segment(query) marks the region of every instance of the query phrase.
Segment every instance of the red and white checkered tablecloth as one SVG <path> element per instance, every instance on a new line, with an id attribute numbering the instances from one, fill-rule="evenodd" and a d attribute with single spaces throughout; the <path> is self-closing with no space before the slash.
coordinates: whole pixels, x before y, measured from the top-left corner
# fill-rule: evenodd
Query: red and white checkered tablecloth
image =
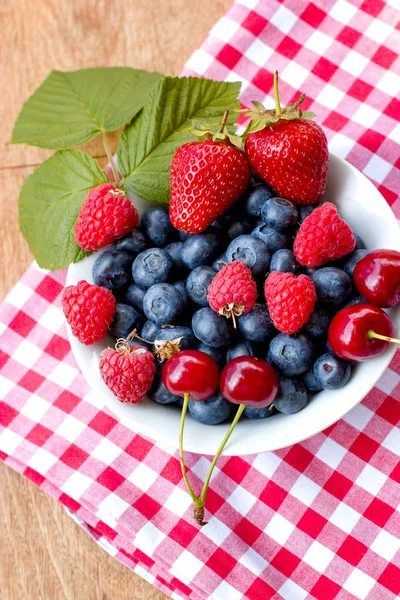
<path id="1" fill-rule="evenodd" d="M 68 344 L 59 300 L 66 273 L 47 274 L 32 266 L 19 281 L 0 310 L 0 457 L 64 504 L 105 549 L 171 597 L 198 600 L 282 599 L 287 600 L 394 600 L 400 593 L 400 431 L 400 352 L 370 394 L 341 421 L 303 443 L 276 452 L 220 459 L 207 497 L 210 524 L 200 530 L 191 521 L 190 499 L 182 482 L 177 452 L 133 433 L 105 408 L 80 375 Z M 184 72 L 243 83 L 242 103 L 272 100 L 272 72 L 279 69 L 282 100 L 291 101 L 299 88 L 307 94 L 306 108 L 314 111 L 327 132 L 331 150 L 350 161 L 372 179 L 399 217 L 400 201 L 397 196 L 400 179 L 400 108 L 399 21 L 398 0 L 317 0 L 313 3 L 299 0 L 238 0 L 211 31 L 208 38 L 189 60 Z M 209 465 L 210 457 L 187 455 L 187 463 L 194 486 L 199 488 Z"/>

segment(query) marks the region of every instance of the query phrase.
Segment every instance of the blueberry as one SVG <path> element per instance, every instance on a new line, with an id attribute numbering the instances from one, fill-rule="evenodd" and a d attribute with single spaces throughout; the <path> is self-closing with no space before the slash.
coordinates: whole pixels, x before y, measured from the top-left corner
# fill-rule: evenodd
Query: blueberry
<path id="1" fill-rule="evenodd" d="M 174 276 L 179 278 L 186 275 L 187 269 L 181 258 L 181 250 L 183 243 L 179 241 L 173 242 L 165 246 L 164 250 L 168 253 L 172 260 L 174 264 Z"/>
<path id="2" fill-rule="evenodd" d="M 289 235 L 283 232 L 278 231 L 264 224 L 257 227 L 252 231 L 251 235 L 257 238 L 262 240 L 266 245 L 270 253 L 273 253 L 280 249 L 287 248 L 290 246 L 290 239 Z"/>
<path id="3" fill-rule="evenodd" d="M 289 228 L 293 227 L 298 222 L 298 210 L 290 201 L 279 197 L 269 199 L 262 207 L 261 212 L 261 217 L 263 221 L 267 226 L 280 231 L 284 231 Z"/>
<path id="4" fill-rule="evenodd" d="M 125 251 L 130 253 L 132 257 L 136 257 L 140 253 L 148 247 L 148 243 L 143 233 L 139 229 L 134 229 L 128 234 L 122 238 L 113 243 L 112 248 L 119 251 Z"/>
<path id="5" fill-rule="evenodd" d="M 274 405 L 277 410 L 282 413 L 288 415 L 296 413 L 303 409 L 307 403 L 307 392 L 303 383 L 297 380 L 288 378 L 280 378 L 280 390 L 278 395 L 274 401 Z"/>
<path id="6" fill-rule="evenodd" d="M 226 363 L 226 352 L 224 349 L 212 347 L 201 342 L 196 349 L 203 352 L 213 358 L 217 365 L 220 371 L 223 369 Z"/>
<path id="7" fill-rule="evenodd" d="M 181 254 L 184 264 L 190 269 L 194 269 L 194 268 L 212 263 L 221 251 L 221 236 L 219 232 L 209 230 L 206 232 L 190 236 L 183 244 Z"/>
<path id="8" fill-rule="evenodd" d="M 210 308 L 208 307 L 204 307 L 195 312 L 192 319 L 192 328 L 195 335 L 201 342 L 215 348 L 230 346 L 233 344 L 235 337 L 235 332 L 232 325 L 229 320 L 224 317 L 219 315 Z"/>
<path id="9" fill-rule="evenodd" d="M 225 399 L 220 392 L 218 392 L 206 401 L 193 401 L 189 400 L 188 407 L 189 412 L 193 419 L 205 425 L 216 425 L 225 421 L 230 416 L 232 408 L 232 404 Z"/>
<path id="10" fill-rule="evenodd" d="M 310 317 L 308 321 L 303 328 L 303 333 L 304 333 L 315 339 L 321 339 L 326 338 L 330 322 L 330 317 L 326 311 L 320 306 L 316 305 L 313 312 Z"/>
<path id="11" fill-rule="evenodd" d="M 300 334 L 296 337 L 281 333 L 271 340 L 267 356 L 267 361 L 280 372 L 284 375 L 290 377 L 300 375 L 309 369 L 313 362 L 314 355 L 312 342 L 303 334 Z"/>
<path id="12" fill-rule="evenodd" d="M 181 350 L 191 349 L 195 349 L 197 342 L 194 336 L 193 332 L 190 328 L 178 325 L 173 327 L 166 327 L 159 329 L 155 336 L 155 340 L 160 341 L 166 340 L 169 341 L 175 340 L 179 338 L 183 338 L 180 341 L 180 346 Z"/>
<path id="13" fill-rule="evenodd" d="M 144 320 L 141 314 L 134 308 L 128 305 L 121 303 L 117 303 L 113 319 L 110 325 L 109 330 L 112 335 L 117 338 L 126 338 L 135 329 L 139 331 L 141 330 Z"/>
<path id="14" fill-rule="evenodd" d="M 191 234 L 185 231 L 178 230 L 178 235 L 179 241 L 183 242 L 187 240 L 190 236 Z"/>
<path id="15" fill-rule="evenodd" d="M 313 373 L 318 384 L 320 384 L 323 389 L 334 390 L 341 388 L 348 382 L 351 374 L 351 368 L 350 363 L 330 353 L 326 353 L 318 358 L 313 367 Z"/>
<path id="16" fill-rule="evenodd" d="M 148 342 L 153 342 L 156 338 L 156 334 L 157 334 L 160 328 L 157 324 L 149 320 L 147 320 L 144 324 L 141 333 L 141 337 L 144 339 L 150 341 Z"/>
<path id="17" fill-rule="evenodd" d="M 141 222 L 141 230 L 153 245 L 162 248 L 172 241 L 175 236 L 175 230 L 170 221 L 169 217 L 168 210 L 161 207 L 155 206 L 150 208 L 142 215 Z"/>
<path id="18" fill-rule="evenodd" d="M 239 260 L 245 263 L 252 271 L 254 276 L 263 275 L 268 271 L 270 261 L 270 253 L 266 244 L 258 238 L 251 235 L 242 235 L 232 241 L 227 248 L 226 255 L 229 263 L 238 260 Z"/>
<path id="19" fill-rule="evenodd" d="M 139 254 L 135 259 L 132 266 L 132 276 L 136 284 L 146 289 L 157 283 L 167 282 L 169 279 L 173 270 L 173 262 L 168 253 L 161 249 L 157 248 L 150 248 Z"/>
<path id="20" fill-rule="evenodd" d="M 313 368 L 310 368 L 304 373 L 302 377 L 302 381 L 306 388 L 308 390 L 312 392 L 317 392 L 323 390 L 322 386 L 318 383 L 315 377 L 313 372 Z"/>
<path id="21" fill-rule="evenodd" d="M 154 401 L 160 404 L 170 404 L 175 403 L 180 400 L 180 397 L 173 394 L 168 391 L 163 382 L 162 377 L 162 373 L 161 369 L 157 369 L 153 381 L 152 385 L 148 393 L 149 397 Z"/>
<path id="22" fill-rule="evenodd" d="M 212 227 L 214 227 L 219 230 L 225 231 L 229 224 L 235 219 L 237 212 L 237 208 L 236 203 L 226 211 L 217 219 L 212 223 Z"/>
<path id="23" fill-rule="evenodd" d="M 220 271 L 226 265 L 228 261 L 227 260 L 226 253 L 223 253 L 222 255 L 215 260 L 212 264 L 212 268 L 216 271 Z"/>
<path id="24" fill-rule="evenodd" d="M 298 209 L 299 215 L 299 219 L 302 223 L 319 205 L 320 204 L 313 204 L 315 205 L 311 205 L 299 206 Z"/>
<path id="25" fill-rule="evenodd" d="M 238 318 L 238 323 L 240 332 L 248 341 L 256 343 L 264 343 L 269 341 L 273 337 L 276 332 L 271 319 L 266 305 L 256 303 L 250 312 Z"/>
<path id="26" fill-rule="evenodd" d="M 245 205 L 247 213 L 253 216 L 261 216 L 261 209 L 265 202 L 274 196 L 274 194 L 269 186 L 265 184 L 259 184 L 251 188 L 247 194 L 245 200 Z"/>
<path id="27" fill-rule="evenodd" d="M 124 295 L 124 303 L 134 307 L 143 312 L 143 299 L 145 295 L 146 291 L 138 286 L 138 285 L 134 283 L 129 286 Z"/>
<path id="28" fill-rule="evenodd" d="M 190 303 L 190 300 L 186 290 L 186 281 L 185 282 L 184 280 L 173 283 L 173 287 L 180 293 L 182 297 L 182 301 L 183 311 L 185 311 L 188 307 Z"/>
<path id="29" fill-rule="evenodd" d="M 247 219 L 240 219 L 242 220 L 234 221 L 229 225 L 225 231 L 228 241 L 231 241 L 239 236 L 248 234 L 252 231 L 253 227 L 252 223 Z"/>
<path id="30" fill-rule="evenodd" d="M 346 259 L 343 265 L 343 269 L 347 275 L 351 278 L 353 277 L 354 270 L 358 262 L 368 254 L 368 250 L 364 249 L 359 249 L 354 251 Z"/>
<path id="31" fill-rule="evenodd" d="M 357 234 L 353 231 L 354 236 L 356 240 L 356 244 L 354 250 L 365 249 L 366 247 L 366 245 L 363 239 Z"/>
<path id="32" fill-rule="evenodd" d="M 280 249 L 273 253 L 271 260 L 270 267 L 270 272 L 274 271 L 294 273 L 297 265 L 296 259 L 292 250 L 288 249 Z"/>
<path id="33" fill-rule="evenodd" d="M 318 270 L 311 276 L 315 286 L 318 300 L 327 304 L 335 306 L 343 305 L 350 299 L 352 291 L 352 282 L 349 276 L 342 270 L 335 267 L 325 267 Z"/>
<path id="34" fill-rule="evenodd" d="M 344 308 L 358 304 L 362 303 L 366 303 L 366 301 L 362 296 L 358 295 L 357 295 L 344 306 Z"/>
<path id="35" fill-rule="evenodd" d="M 171 284 L 165 283 L 159 283 L 150 287 L 146 293 L 143 302 L 143 309 L 145 314 L 148 319 L 160 325 L 176 322 L 183 310 L 182 295 Z"/>
<path id="36" fill-rule="evenodd" d="M 132 279 L 131 273 L 132 257 L 127 251 L 108 250 L 100 254 L 93 263 L 92 272 L 94 283 L 107 288 L 113 292 L 119 290 L 130 283 Z"/>
<path id="37" fill-rule="evenodd" d="M 243 412 L 244 416 L 250 419 L 257 420 L 263 419 L 267 418 L 271 416 L 276 412 L 272 406 L 271 410 L 269 407 L 261 408 L 257 408 L 247 405 Z"/>
<path id="38" fill-rule="evenodd" d="M 209 304 L 207 298 L 208 288 L 213 278 L 216 274 L 216 272 L 212 267 L 202 266 L 194 269 L 189 275 L 186 282 L 186 291 L 193 302 L 202 306 L 208 306 Z"/>
<path id="39" fill-rule="evenodd" d="M 319 270 L 318 268 L 304 267 L 303 266 L 302 270 L 304 273 L 305 274 L 311 278 L 312 278 L 315 273 Z"/>
<path id="40" fill-rule="evenodd" d="M 255 351 L 252 343 L 246 340 L 243 340 L 237 344 L 229 349 L 227 353 L 226 361 L 229 362 L 234 359 L 238 357 L 245 356 L 255 356 Z"/>

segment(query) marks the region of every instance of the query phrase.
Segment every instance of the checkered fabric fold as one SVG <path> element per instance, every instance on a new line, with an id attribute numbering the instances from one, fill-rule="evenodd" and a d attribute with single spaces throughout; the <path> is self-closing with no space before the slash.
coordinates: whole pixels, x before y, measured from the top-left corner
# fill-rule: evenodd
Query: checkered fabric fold
<path id="1" fill-rule="evenodd" d="M 220 459 L 209 491 L 207 507 L 211 516 L 209 525 L 199 530 L 191 520 L 190 499 L 183 484 L 176 451 L 132 433 L 105 407 L 79 374 L 66 335 L 59 301 L 66 273 L 47 274 L 33 265 L 16 285 L 0 310 L 0 457 L 66 506 L 73 516 L 105 549 L 171 597 L 198 600 L 263 600 L 274 599 L 295 600 L 394 600 L 400 593 L 400 434 L 400 352 L 370 394 L 341 421 L 303 443 L 276 452 Z M 306 108 L 315 111 L 326 132 L 332 151 L 350 161 L 372 179 L 399 217 L 399 177 L 400 106 L 399 39 L 399 15 L 395 0 L 309 1 L 239 0 L 213 28 L 208 38 L 189 60 L 183 73 L 243 82 L 242 103 L 272 100 L 272 72 L 280 70 L 281 96 L 287 102 L 296 97 L 298 88 L 307 93 Z M 188 454 L 187 462 L 193 486 L 199 490 L 211 458 Z"/>

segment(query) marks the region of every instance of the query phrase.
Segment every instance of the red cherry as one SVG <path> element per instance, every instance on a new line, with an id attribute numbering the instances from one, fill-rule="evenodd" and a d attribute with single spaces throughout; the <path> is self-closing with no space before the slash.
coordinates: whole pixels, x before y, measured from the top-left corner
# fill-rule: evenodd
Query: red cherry
<path id="1" fill-rule="evenodd" d="M 168 360 L 165 365 L 163 371 L 162 376 L 164 384 L 169 392 L 176 395 L 184 397 L 186 394 L 190 394 L 190 399 L 196 401 L 204 401 L 211 397 L 217 390 L 219 375 L 218 368 L 214 360 L 208 355 L 202 352 L 195 350 L 186 350 L 177 353 Z"/>
<path id="2" fill-rule="evenodd" d="M 225 367 L 222 372 L 220 382 L 220 388 L 221 392 L 226 399 L 235 404 L 242 404 L 251 406 L 257 408 L 263 408 L 269 405 L 274 401 L 279 389 L 279 383 L 277 375 L 273 368 L 266 361 L 253 357 L 243 356 L 232 360 Z"/>
<path id="3" fill-rule="evenodd" d="M 365 298 L 367 302 L 381 307 L 388 308 L 400 302 L 400 252 L 395 250 L 383 249 L 370 252 L 363 258 L 359 262 L 356 266 L 353 277 L 356 286 L 360 294 Z"/>
<path id="4" fill-rule="evenodd" d="M 379 355 L 385 351 L 391 341 L 398 342 L 391 337 L 393 332 L 393 324 L 389 317 L 384 311 L 377 307 L 364 303 L 350 306 L 339 311 L 331 321 L 328 333 L 328 340 L 331 347 L 336 355 L 347 360 L 360 362 Z"/>

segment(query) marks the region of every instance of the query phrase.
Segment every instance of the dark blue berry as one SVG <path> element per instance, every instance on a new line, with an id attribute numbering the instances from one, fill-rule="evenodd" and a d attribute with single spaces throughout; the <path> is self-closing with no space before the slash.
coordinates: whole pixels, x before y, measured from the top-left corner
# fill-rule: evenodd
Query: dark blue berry
<path id="1" fill-rule="evenodd" d="M 201 342 L 196 349 L 203 352 L 213 358 L 217 365 L 220 371 L 223 369 L 226 363 L 226 353 L 225 349 L 221 348 L 215 348 Z"/>
<path id="2" fill-rule="evenodd" d="M 226 253 L 224 253 L 212 263 L 212 268 L 216 271 L 218 271 L 222 269 L 228 263 L 226 255 Z"/>
<path id="3" fill-rule="evenodd" d="M 313 367 L 313 373 L 316 380 L 321 386 L 323 389 L 334 390 L 341 388 L 348 382 L 351 374 L 351 368 L 350 363 L 340 358 L 333 354 L 327 353 L 318 358 Z"/>
<path id="4" fill-rule="evenodd" d="M 138 285 L 134 283 L 129 286 L 124 295 L 123 299 L 124 303 L 134 307 L 143 312 L 143 301 L 146 291 L 138 286 Z"/>
<path id="5" fill-rule="evenodd" d="M 368 254 L 368 250 L 364 249 L 360 249 L 353 251 L 353 253 L 347 257 L 343 265 L 343 269 L 347 275 L 351 278 L 353 277 L 354 270 L 358 262 Z"/>
<path id="6" fill-rule="evenodd" d="M 250 312 L 238 318 L 239 329 L 242 335 L 249 341 L 255 343 L 267 343 L 276 333 L 276 331 L 271 320 L 267 306 L 263 304 L 256 303 Z"/>
<path id="7" fill-rule="evenodd" d="M 181 398 L 173 394 L 168 391 L 163 382 L 162 377 L 162 370 L 160 367 L 156 372 L 153 381 L 152 385 L 148 393 L 149 397 L 154 401 L 160 404 L 170 404 L 175 403 Z"/>
<path id="8" fill-rule="evenodd" d="M 193 401 L 189 400 L 188 407 L 189 412 L 193 419 L 205 425 L 216 425 L 225 421 L 230 416 L 232 408 L 232 404 L 225 399 L 220 392 L 218 392 L 206 401 Z"/>
<path id="9" fill-rule="evenodd" d="M 296 259 L 294 253 L 289 249 L 280 249 L 273 253 L 271 259 L 270 268 L 270 272 L 276 271 L 283 272 L 294 273 L 297 265 Z"/>
<path id="10" fill-rule="evenodd" d="M 146 340 L 150 342 L 152 342 L 156 339 L 156 335 L 161 327 L 152 321 L 148 320 L 144 323 L 141 333 L 141 337 Z"/>
<path id="11" fill-rule="evenodd" d="M 161 249 L 157 248 L 152 248 L 144 251 L 137 256 L 134 261 L 132 267 L 132 276 L 136 284 L 146 289 L 157 283 L 163 283 L 168 281 L 173 271 L 173 262 L 168 253 Z"/>
<path id="12" fill-rule="evenodd" d="M 191 234 L 185 231 L 178 230 L 178 235 L 179 241 L 183 242 L 187 240 L 190 236 Z"/>
<path id="13" fill-rule="evenodd" d="M 180 293 L 182 297 L 182 301 L 183 311 L 186 311 L 190 304 L 190 300 L 186 290 L 186 282 L 187 281 L 183 280 L 182 281 L 178 281 L 174 283 L 173 282 L 173 287 Z"/>
<path id="14" fill-rule="evenodd" d="M 189 275 L 186 282 L 186 291 L 193 302 L 202 306 L 208 306 L 209 304 L 207 298 L 208 288 L 213 278 L 216 274 L 216 272 L 212 267 L 202 266 L 194 269 Z"/>
<path id="15" fill-rule="evenodd" d="M 302 381 L 305 385 L 306 389 L 312 392 L 317 392 L 323 390 L 322 386 L 318 383 L 315 377 L 313 372 L 313 368 L 310 368 L 304 373 L 302 377 Z"/>
<path id="16" fill-rule="evenodd" d="M 250 189 L 246 195 L 245 201 L 245 205 L 247 213 L 253 216 L 260 216 L 262 207 L 265 203 L 268 200 L 274 196 L 274 194 L 271 189 L 265 184 L 257 184 Z"/>
<path id="17" fill-rule="evenodd" d="M 182 297 L 178 290 L 168 283 L 160 283 L 152 286 L 146 292 L 143 302 L 143 309 L 145 314 L 148 319 L 160 325 L 176 322 L 182 312 L 183 308 Z"/>
<path id="18" fill-rule="evenodd" d="M 110 325 L 109 330 L 112 335 L 117 338 L 127 338 L 130 333 L 135 329 L 141 332 L 144 320 L 142 315 L 134 308 L 128 305 L 121 303 L 117 303 L 113 319 Z"/>
<path id="19" fill-rule="evenodd" d="M 220 253 L 221 251 L 221 232 L 209 230 L 206 232 L 190 236 L 183 244 L 181 252 L 181 256 L 184 263 L 189 269 L 194 269 L 199 266 L 207 265 L 213 262 Z"/>
<path id="20" fill-rule="evenodd" d="M 132 256 L 126 251 L 108 250 L 100 254 L 93 263 L 92 272 L 94 283 L 107 288 L 113 292 L 115 292 L 128 285 L 132 280 L 131 270 L 132 262 Z"/>
<path id="21" fill-rule="evenodd" d="M 320 204 L 316 204 L 312 205 L 298 206 L 299 218 L 300 222 L 303 222 L 319 205 Z"/>
<path id="22" fill-rule="evenodd" d="M 231 323 L 227 318 L 219 315 L 210 308 L 208 307 L 204 307 L 195 312 L 192 319 L 192 328 L 195 335 L 201 342 L 215 348 L 231 346 L 234 342 L 235 336 L 235 332 Z"/>
<path id="23" fill-rule="evenodd" d="M 303 409 L 307 404 L 307 392 L 303 383 L 297 380 L 288 378 L 280 378 L 280 390 L 278 395 L 274 401 L 274 405 L 277 410 L 282 413 L 288 415 L 296 413 Z"/>
<path id="24" fill-rule="evenodd" d="M 298 220 L 298 210 L 290 201 L 279 197 L 275 197 L 268 200 L 263 206 L 261 212 L 261 217 L 263 221 L 267 226 L 280 231 L 284 231 L 294 226 Z"/>
<path id="25" fill-rule="evenodd" d="M 342 270 L 335 267 L 326 267 L 319 269 L 311 276 L 316 289 L 317 297 L 319 301 L 330 305 L 337 306 L 343 305 L 350 299 L 352 292 L 352 282 L 349 276 Z"/>
<path id="26" fill-rule="evenodd" d="M 219 230 L 225 231 L 228 226 L 235 218 L 237 214 L 237 208 L 236 203 L 226 211 L 217 219 L 212 223 L 212 227 L 214 227 Z"/>
<path id="27" fill-rule="evenodd" d="M 234 359 L 238 357 L 245 356 L 255 356 L 255 352 L 253 344 L 247 340 L 243 340 L 237 344 L 229 349 L 227 353 L 226 362 L 229 362 Z"/>
<path id="28" fill-rule="evenodd" d="M 196 348 L 197 341 L 194 336 L 193 332 L 190 328 L 178 325 L 173 327 L 164 327 L 159 329 L 155 337 L 155 340 L 160 341 L 171 341 L 176 339 L 181 338 L 179 344 L 181 350 L 194 349 Z"/>
<path id="29" fill-rule="evenodd" d="M 357 295 L 344 306 L 344 308 L 358 304 L 362 303 L 366 303 L 366 300 L 362 297 L 358 295 Z"/>
<path id="30" fill-rule="evenodd" d="M 229 225 L 225 231 L 226 237 L 228 241 L 230 241 L 242 235 L 250 234 L 253 228 L 252 223 L 247 219 L 243 219 L 234 221 Z"/>
<path id="31" fill-rule="evenodd" d="M 257 420 L 268 418 L 275 414 L 276 412 L 273 407 L 257 408 L 247 405 L 243 412 L 244 416 L 248 418 L 248 419 Z"/>
<path id="32" fill-rule="evenodd" d="M 366 247 L 366 245 L 363 239 L 357 234 L 353 231 L 354 236 L 356 240 L 356 244 L 354 250 L 365 249 Z"/>
<path id="33" fill-rule="evenodd" d="M 308 370 L 312 365 L 314 356 L 313 345 L 309 338 L 302 334 L 295 337 L 280 333 L 270 342 L 267 358 L 268 362 L 285 376 L 290 377 L 300 375 Z"/>
<path id="34" fill-rule="evenodd" d="M 170 221 L 169 217 L 168 210 L 161 207 L 155 206 L 150 208 L 142 215 L 141 222 L 141 230 L 150 241 L 152 245 L 162 248 L 172 241 L 175 236 L 175 230 Z"/>
<path id="35" fill-rule="evenodd" d="M 251 235 L 257 238 L 262 240 L 266 245 L 270 253 L 273 253 L 280 249 L 287 248 L 290 246 L 290 236 L 286 233 L 278 231 L 264 224 L 257 227 L 252 231 Z"/>
<path id="36" fill-rule="evenodd" d="M 316 305 L 313 312 L 310 317 L 308 321 L 303 328 L 303 333 L 304 333 L 315 339 L 321 339 L 326 338 L 330 322 L 330 317 L 326 311 L 320 305 Z"/>
<path id="37" fill-rule="evenodd" d="M 119 251 L 125 251 L 130 253 L 132 257 L 136 257 L 140 253 L 148 247 L 148 243 L 143 233 L 139 229 L 134 229 L 128 234 L 122 238 L 113 243 L 112 248 Z"/>
<path id="38" fill-rule="evenodd" d="M 252 271 L 254 276 L 263 275 L 268 271 L 270 261 L 270 253 L 266 244 L 258 238 L 251 235 L 242 235 L 232 241 L 227 248 L 226 255 L 229 263 L 238 260 L 244 262 Z"/>
<path id="39" fill-rule="evenodd" d="M 174 270 L 173 274 L 175 278 L 180 278 L 185 276 L 187 272 L 187 269 L 181 258 L 181 250 L 183 243 L 179 241 L 173 242 L 165 246 L 164 250 L 168 253 L 172 260 L 174 264 Z"/>

